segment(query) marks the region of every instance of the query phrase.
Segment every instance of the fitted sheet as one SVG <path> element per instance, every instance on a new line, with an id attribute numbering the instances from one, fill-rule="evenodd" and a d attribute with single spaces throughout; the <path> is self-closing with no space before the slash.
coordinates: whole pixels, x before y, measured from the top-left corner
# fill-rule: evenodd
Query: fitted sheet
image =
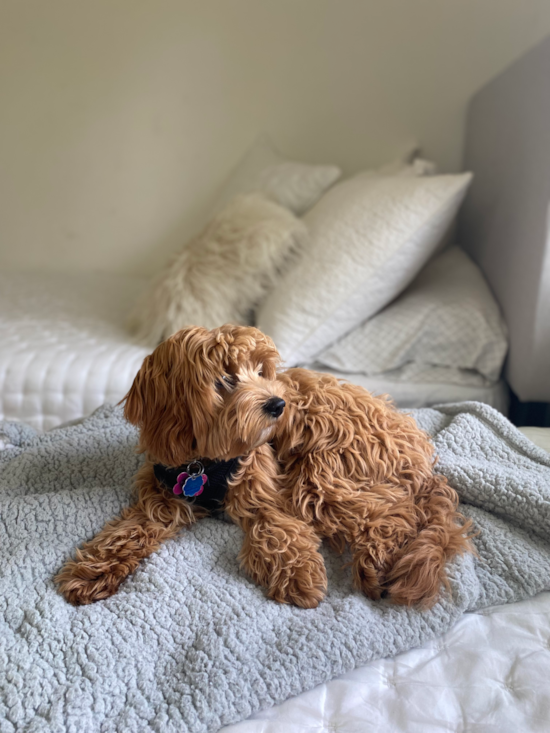
<path id="1" fill-rule="evenodd" d="M 0 419 L 25 421 L 40 432 L 87 415 L 104 403 L 116 403 L 125 395 L 148 350 L 131 337 L 125 325 L 131 307 L 148 282 L 143 278 L 101 274 L 44 275 L 36 273 L 3 273 L 0 277 Z M 506 413 L 506 390 L 502 384 L 490 387 L 465 386 L 438 382 L 398 382 L 380 377 L 366 377 L 360 374 L 338 374 L 374 392 L 391 394 L 399 407 L 408 408 L 430 406 L 437 403 L 473 400 L 485 402 Z"/>
<path id="2" fill-rule="evenodd" d="M 508 388 L 502 380 L 493 385 L 484 386 L 466 385 L 437 381 L 436 376 L 438 370 L 434 367 L 434 380 L 407 382 L 394 380 L 388 375 L 367 376 L 359 373 L 345 373 L 315 364 L 310 368 L 329 373 L 363 387 L 376 395 L 389 394 L 400 409 L 410 409 L 433 406 L 444 403 L 471 401 L 485 402 L 506 415 L 508 408 Z"/>
<path id="3" fill-rule="evenodd" d="M 467 614 L 443 637 L 391 659 L 377 660 L 235 725 L 222 728 L 223 733 L 301 733 L 306 730 L 321 733 L 441 733 L 448 731 L 470 733 L 548 733 L 550 726 L 550 594 L 546 592 L 522 602 L 485 609 L 481 612 Z M 550 429 L 526 428 L 522 432 L 536 444 L 550 452 Z"/>

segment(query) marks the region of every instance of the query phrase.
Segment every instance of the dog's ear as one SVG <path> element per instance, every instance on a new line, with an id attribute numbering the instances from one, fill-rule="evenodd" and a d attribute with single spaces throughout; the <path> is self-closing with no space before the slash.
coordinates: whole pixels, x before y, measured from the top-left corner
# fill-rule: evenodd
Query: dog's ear
<path id="1" fill-rule="evenodd" d="M 186 371 L 181 348 L 170 339 L 157 347 L 154 352 L 145 359 L 125 399 L 124 414 L 127 420 L 140 428 L 140 451 L 146 451 L 159 461 L 170 466 L 179 466 L 193 457 L 193 425 L 187 402 L 189 388 L 185 377 Z"/>
<path id="2" fill-rule="evenodd" d="M 131 423 L 140 427 L 142 426 L 145 414 L 147 375 L 150 370 L 150 363 L 152 355 L 146 357 L 140 369 L 137 374 L 129 391 L 120 403 L 124 403 L 124 417 Z"/>

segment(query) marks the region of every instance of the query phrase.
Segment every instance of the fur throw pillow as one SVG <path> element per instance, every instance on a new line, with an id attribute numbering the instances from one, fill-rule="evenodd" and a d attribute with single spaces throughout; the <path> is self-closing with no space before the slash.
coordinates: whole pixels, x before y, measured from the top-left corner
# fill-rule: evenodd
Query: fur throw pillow
<path id="1" fill-rule="evenodd" d="M 285 208 L 258 193 L 236 197 L 210 222 L 200 234 L 186 244 L 156 279 L 134 311 L 131 325 L 139 337 L 152 347 L 185 326 L 200 325 L 210 329 L 227 323 L 249 324 L 252 312 L 274 283 L 279 270 L 298 242 L 305 228 L 301 221 Z"/>

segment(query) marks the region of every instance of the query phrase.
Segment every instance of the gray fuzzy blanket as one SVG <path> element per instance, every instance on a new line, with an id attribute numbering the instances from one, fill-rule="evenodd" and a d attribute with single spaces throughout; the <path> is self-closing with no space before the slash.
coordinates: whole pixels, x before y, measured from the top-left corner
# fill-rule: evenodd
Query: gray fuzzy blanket
<path id="1" fill-rule="evenodd" d="M 550 456 L 532 444 L 493 409 L 474 402 L 415 412 L 416 420 L 433 435 L 440 458 L 439 467 L 462 496 L 463 511 L 475 520 L 479 558 L 463 558 L 451 566 L 452 593 L 427 613 L 367 600 L 352 589 L 349 570 L 342 569 L 343 559 L 325 550 L 329 581 L 329 597 L 315 610 L 300 610 L 266 600 L 262 591 L 241 574 L 236 559 L 242 539 L 239 528 L 219 520 L 204 520 L 147 560 L 112 599 L 76 609 L 58 595 L 51 579 L 77 544 L 92 536 L 129 501 L 132 478 L 140 460 L 134 453 L 136 435 L 117 408 L 102 408 L 79 425 L 39 435 L 20 424 L 0 422 L 5 448 L 0 453 L 0 733 L 49 731 L 82 733 L 214 731 L 376 658 L 394 655 L 447 631 L 464 612 L 520 599 L 550 588 Z"/>

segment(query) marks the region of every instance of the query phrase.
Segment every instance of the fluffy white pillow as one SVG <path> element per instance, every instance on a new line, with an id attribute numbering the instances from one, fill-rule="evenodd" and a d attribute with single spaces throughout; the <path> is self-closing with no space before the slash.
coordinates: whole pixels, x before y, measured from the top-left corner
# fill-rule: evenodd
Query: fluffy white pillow
<path id="1" fill-rule="evenodd" d="M 436 249 L 450 227 L 471 180 L 471 174 L 416 177 L 374 175 L 359 175 L 335 186 L 303 217 L 309 231 L 300 261 L 288 271 L 266 298 L 257 315 L 257 326 L 272 337 L 288 365 L 310 362 L 322 351 L 394 299 L 414 278 Z"/>
<path id="2" fill-rule="evenodd" d="M 299 215 L 314 205 L 323 194 L 341 175 L 341 169 L 331 165 L 311 165 L 287 160 L 279 154 L 267 137 L 263 134 L 246 154 L 237 166 L 226 183 L 213 209 L 218 211 L 225 207 L 235 195 L 260 192 Z"/>
<path id="3" fill-rule="evenodd" d="M 241 324 L 250 322 L 251 313 L 273 283 L 283 262 L 297 245 L 299 233 L 303 235 L 304 225 L 291 212 L 260 194 L 235 197 L 206 227 L 199 235 L 185 245 L 156 279 L 135 310 L 130 323 L 141 339 L 152 347 L 186 325 L 201 325 L 212 329 L 228 322 Z"/>
<path id="4" fill-rule="evenodd" d="M 431 261 L 404 293 L 384 310 L 361 325 L 320 355 L 317 361 L 331 368 L 345 372 L 357 372 L 370 376 L 414 365 L 406 370 L 408 375 L 428 366 L 457 368 L 475 371 L 493 383 L 499 379 L 507 349 L 506 328 L 498 306 L 481 272 L 462 249 L 455 247 L 437 256 Z"/>

